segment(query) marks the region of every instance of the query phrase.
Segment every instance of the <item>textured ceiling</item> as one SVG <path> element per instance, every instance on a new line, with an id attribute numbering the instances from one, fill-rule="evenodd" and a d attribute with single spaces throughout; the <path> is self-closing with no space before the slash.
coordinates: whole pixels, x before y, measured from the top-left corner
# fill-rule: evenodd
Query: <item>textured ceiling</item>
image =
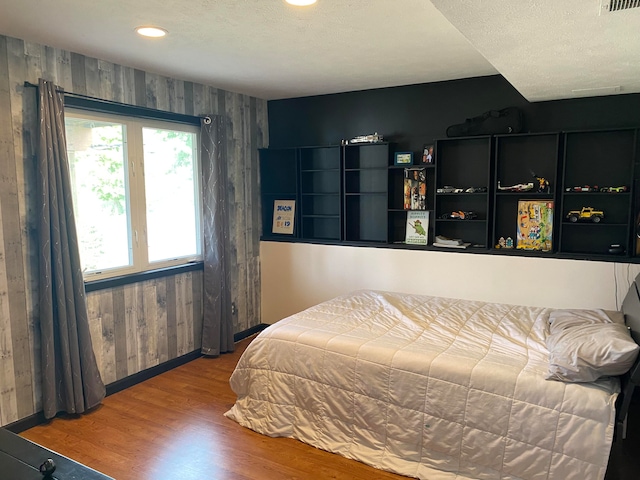
<path id="1" fill-rule="evenodd" d="M 600 6 L 609 2 L 598 0 L 533 0 L 529 1 L 499 0 L 431 0 L 434 5 L 521 94 L 531 101 L 640 92 L 640 8 L 601 14 Z"/>
<path id="2" fill-rule="evenodd" d="M 598 17 L 600 0 L 553 0 L 531 1 L 497 0 L 324 0 L 309 8 L 290 7 L 282 0 L 187 0 L 168 2 L 149 0 L 111 0 L 91 3 L 85 0 L 0 0 L 0 34 L 48 45 L 124 65 L 267 99 L 277 99 L 438 81 L 502 73 L 529 101 L 574 97 L 578 95 L 640 92 L 640 9 Z M 151 23 L 170 31 L 165 39 L 143 39 L 134 34 L 134 27 Z M 618 92 L 604 87 L 621 86 Z"/>

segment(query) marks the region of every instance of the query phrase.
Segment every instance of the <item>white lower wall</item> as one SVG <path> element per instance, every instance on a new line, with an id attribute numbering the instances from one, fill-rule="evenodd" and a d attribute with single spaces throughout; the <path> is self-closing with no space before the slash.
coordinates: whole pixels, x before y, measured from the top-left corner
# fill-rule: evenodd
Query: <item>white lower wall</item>
<path id="1" fill-rule="evenodd" d="M 263 323 L 274 323 L 280 319 L 338 295 L 359 289 L 373 289 L 442 296 L 501 303 L 562 308 L 593 308 L 618 309 L 630 283 L 640 271 L 640 265 L 543 258 L 381 248 L 339 246 L 276 242 L 261 242 L 260 256 L 261 266 L 261 310 Z"/>

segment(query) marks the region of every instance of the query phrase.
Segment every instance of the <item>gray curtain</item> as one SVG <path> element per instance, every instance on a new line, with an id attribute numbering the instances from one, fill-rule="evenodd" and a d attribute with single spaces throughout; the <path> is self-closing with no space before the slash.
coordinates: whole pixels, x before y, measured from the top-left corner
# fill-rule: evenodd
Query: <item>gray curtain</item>
<path id="1" fill-rule="evenodd" d="M 204 266 L 204 310 L 202 344 L 202 354 L 210 356 L 216 356 L 222 353 L 234 351 L 232 311 L 231 304 L 229 255 L 230 239 L 227 217 L 226 192 L 227 175 L 224 132 L 225 132 L 223 117 L 210 115 L 201 119 L 201 151 L 203 204 Z"/>
<path id="2" fill-rule="evenodd" d="M 39 83 L 39 142 L 37 166 L 38 183 L 39 285 L 39 314 L 41 337 L 43 409 L 46 418 L 53 418 L 58 412 L 81 413 L 99 404 L 105 396 L 105 388 L 100 376 L 92 346 L 73 210 L 71 189 L 65 137 L 63 98 L 61 90 L 50 82 L 41 79 Z"/>

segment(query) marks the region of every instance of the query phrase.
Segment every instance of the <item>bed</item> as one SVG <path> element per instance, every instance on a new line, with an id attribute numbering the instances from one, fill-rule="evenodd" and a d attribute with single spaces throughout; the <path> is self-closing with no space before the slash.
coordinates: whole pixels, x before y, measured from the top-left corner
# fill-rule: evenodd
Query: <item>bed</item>
<path id="1" fill-rule="evenodd" d="M 603 479 L 615 430 L 623 430 L 632 388 L 638 381 L 638 345 L 632 341 L 620 312 L 564 310 L 518 306 L 419 295 L 363 290 L 332 299 L 282 320 L 264 330 L 248 345 L 231 377 L 230 385 L 239 398 L 225 415 L 241 425 L 268 436 L 290 437 L 381 469 L 412 477 L 434 480 L 467 479 Z M 567 348 L 566 342 L 576 317 L 601 333 L 600 323 L 617 331 L 595 336 L 620 339 L 619 345 L 600 347 L 596 354 L 606 356 L 622 344 L 626 350 L 601 369 L 580 357 L 587 374 L 600 378 L 568 378 L 574 373 L 556 349 Z M 640 303 L 635 281 L 622 306 L 634 330 L 640 331 Z M 623 380 L 626 395 L 620 396 L 620 374 L 627 372 Z M 585 343 L 592 351 L 593 332 Z M 557 344 L 547 346 L 552 337 Z"/>

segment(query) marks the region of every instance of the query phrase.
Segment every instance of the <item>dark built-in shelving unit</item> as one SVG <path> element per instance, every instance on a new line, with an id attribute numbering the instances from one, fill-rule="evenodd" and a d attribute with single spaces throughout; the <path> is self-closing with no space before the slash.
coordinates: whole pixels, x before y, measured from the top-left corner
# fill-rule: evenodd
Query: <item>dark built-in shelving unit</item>
<path id="1" fill-rule="evenodd" d="M 299 185 L 300 199 L 300 214 L 302 226 L 301 233 L 302 238 L 334 240 L 340 240 L 342 236 L 341 194 L 342 159 L 341 151 L 339 146 L 331 146 L 327 147 L 307 148 L 299 149 L 299 163 L 300 181 Z"/>
<path id="2" fill-rule="evenodd" d="M 387 243 L 387 235 L 388 173 L 388 168 L 390 156 L 390 143 L 378 143 L 374 144 L 357 144 L 344 146 L 344 239 L 348 242 L 374 242 Z"/>
<path id="3" fill-rule="evenodd" d="M 491 219 L 491 210 L 489 204 L 489 195 L 492 185 L 491 181 L 492 165 L 491 159 L 492 147 L 492 137 L 488 136 L 440 140 L 436 141 L 436 176 L 437 188 L 451 186 L 465 190 L 471 187 L 484 187 L 486 191 L 479 193 L 468 193 L 464 191 L 457 193 L 436 193 L 436 206 L 435 235 L 441 235 L 450 238 L 458 238 L 470 243 L 478 248 L 486 248 L 487 244 Z M 478 216 L 473 219 L 445 219 L 441 216 L 454 211 L 473 212 Z"/>
<path id="4" fill-rule="evenodd" d="M 554 217 L 553 233 L 558 232 L 560 211 L 558 201 L 558 193 L 561 188 L 559 182 L 560 174 L 559 169 L 560 133 L 540 133 L 496 136 L 495 155 L 494 199 L 493 204 L 494 208 L 493 235 L 489 246 L 495 250 L 500 238 L 511 238 L 516 242 L 517 234 L 518 202 L 522 200 L 539 200 L 551 202 L 554 208 Z M 534 190 L 523 192 L 502 191 L 498 189 L 499 181 L 501 186 L 533 182 Z M 545 178 L 549 183 L 548 191 L 539 192 L 537 177 Z M 550 253 L 554 251 L 556 242 L 552 242 Z"/>
<path id="5" fill-rule="evenodd" d="M 582 222 L 571 223 L 563 216 L 560 231 L 560 252 L 570 254 L 594 254 L 607 256 L 610 245 L 615 244 L 622 245 L 630 254 L 635 254 L 635 244 L 631 226 L 636 222 L 633 213 L 633 184 L 637 144 L 637 130 L 633 129 L 566 133 L 563 154 L 564 176 L 562 199 L 562 212 L 566 212 L 588 206 L 604 211 L 605 217 L 600 223 Z M 628 192 L 601 192 L 602 187 L 613 187 L 628 186 Z M 591 186 L 595 191 L 587 192 L 571 192 L 575 186 Z"/>
<path id="6" fill-rule="evenodd" d="M 435 163 L 409 166 L 426 168 L 427 208 L 430 214 L 427 246 L 404 245 L 407 217 L 403 202 L 404 166 L 394 166 L 395 145 L 387 142 L 328 146 L 260 149 L 263 240 L 382 246 L 390 248 L 437 249 L 432 244 L 436 235 L 461 239 L 472 245 L 466 249 L 447 249 L 447 251 L 619 261 L 640 261 L 640 255 L 636 255 L 636 170 L 638 143 L 637 128 L 610 130 L 534 133 L 440 139 L 435 141 Z M 497 248 L 500 237 L 516 239 L 519 218 L 518 205 L 520 200 L 541 200 L 553 206 L 552 241 L 546 251 Z M 272 234 L 273 201 L 280 200 L 296 200 L 296 215 L 293 235 Z M 567 212 L 591 206 L 606 213 L 601 222 L 569 222 Z M 497 187 L 534 182 L 535 189 L 520 192 L 504 191 Z M 445 218 L 453 211 L 474 212 L 474 218 L 464 220 Z M 549 188 L 540 193 L 536 177 L 548 180 Z M 609 251 L 612 245 L 621 245 L 623 253 Z M 450 186 L 463 190 L 456 193 L 440 190 Z M 470 187 L 481 190 L 468 192 Z M 616 187 L 610 191 L 604 187 Z"/>
<path id="7" fill-rule="evenodd" d="M 426 172 L 427 210 L 430 216 L 430 224 L 433 223 L 434 210 L 435 174 L 435 164 L 417 164 L 410 166 L 399 166 L 391 164 L 388 168 L 388 180 L 389 190 L 387 216 L 388 218 L 388 242 L 392 244 L 403 244 L 406 236 L 407 220 L 407 211 L 404 207 L 404 188 L 405 168 L 424 168 Z M 428 241 L 430 245 L 433 241 L 433 228 L 429 228 L 428 233 Z"/>
<path id="8" fill-rule="evenodd" d="M 299 204 L 299 198 L 300 194 L 298 177 L 299 153 L 300 149 L 294 148 L 286 148 L 282 149 L 260 149 L 260 170 L 262 217 L 263 232 L 271 232 L 273 221 L 273 206 L 275 200 L 295 200 Z M 297 208 L 293 236 L 268 233 L 271 238 L 301 238 L 299 224 L 299 208 Z"/>

